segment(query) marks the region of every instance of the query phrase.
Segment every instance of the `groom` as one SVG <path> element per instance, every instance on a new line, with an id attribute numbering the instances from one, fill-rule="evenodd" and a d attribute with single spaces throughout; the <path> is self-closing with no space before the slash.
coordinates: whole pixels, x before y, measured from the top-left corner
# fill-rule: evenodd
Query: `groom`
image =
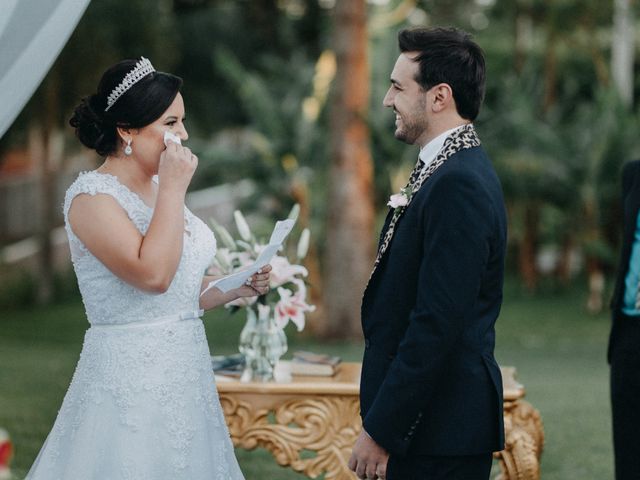
<path id="1" fill-rule="evenodd" d="M 478 114 L 484 93 L 485 71 L 483 52 L 467 33 L 455 29 L 435 28 L 406 30 L 399 33 L 400 54 L 391 75 L 391 85 L 382 103 L 395 111 L 396 139 L 420 147 L 419 159 L 405 190 L 392 197 L 391 208 L 384 225 L 375 266 L 363 298 L 362 320 L 365 342 L 360 398 L 363 429 L 353 449 L 349 465 L 359 478 L 398 480 L 480 480 L 489 478 L 493 452 L 503 449 L 502 382 L 499 368 L 494 358 L 495 322 L 501 307 L 506 240 L 506 219 L 500 183 L 471 123 Z"/>

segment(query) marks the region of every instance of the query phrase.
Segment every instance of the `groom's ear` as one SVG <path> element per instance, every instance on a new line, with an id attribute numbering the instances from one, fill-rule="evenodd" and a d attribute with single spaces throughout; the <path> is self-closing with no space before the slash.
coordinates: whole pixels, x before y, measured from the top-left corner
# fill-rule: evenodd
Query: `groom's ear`
<path id="1" fill-rule="evenodd" d="M 453 93 L 451 87 L 446 83 L 441 83 L 436 85 L 431 89 L 433 93 L 432 98 L 432 102 L 430 106 L 433 112 L 440 112 L 447 109 L 453 104 L 456 104 L 453 100 Z"/>

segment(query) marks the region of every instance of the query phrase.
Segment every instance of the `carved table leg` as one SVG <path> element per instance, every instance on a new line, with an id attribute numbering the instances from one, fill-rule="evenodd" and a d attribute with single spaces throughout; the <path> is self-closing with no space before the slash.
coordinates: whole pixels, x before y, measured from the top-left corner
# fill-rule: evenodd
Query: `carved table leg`
<path id="1" fill-rule="evenodd" d="M 497 480 L 540 480 L 540 460 L 544 444 L 544 434 L 540 413 L 527 402 L 522 400 L 512 402 L 505 402 L 504 408 L 505 434 L 505 450 L 494 454 L 499 460 L 502 473 Z"/>
<path id="2" fill-rule="evenodd" d="M 353 445 L 361 428 L 358 399 L 337 397 L 293 398 L 271 408 L 255 408 L 252 402 L 239 400 L 231 396 L 221 394 L 220 399 L 228 424 L 231 437 L 235 446 L 250 450 L 259 446 L 271 451 L 279 465 L 286 466 L 311 478 L 316 478 L 324 472 L 326 480 L 352 480 L 356 478 L 346 465 Z"/>

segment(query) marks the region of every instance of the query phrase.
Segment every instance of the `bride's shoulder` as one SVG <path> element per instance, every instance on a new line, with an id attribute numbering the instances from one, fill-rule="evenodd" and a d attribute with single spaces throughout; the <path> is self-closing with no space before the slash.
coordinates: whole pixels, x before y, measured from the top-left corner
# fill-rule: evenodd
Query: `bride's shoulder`
<path id="1" fill-rule="evenodd" d="M 76 195 L 79 193 L 85 193 L 94 194 L 99 193 L 104 190 L 110 190 L 114 188 L 115 184 L 114 179 L 116 178 L 111 175 L 102 173 L 95 171 L 84 171 L 79 173 L 74 181 L 67 190 L 67 195 Z"/>
<path id="2" fill-rule="evenodd" d="M 125 192 L 122 191 L 122 187 L 115 177 L 109 174 L 102 173 L 95 171 L 87 171 L 80 173 L 73 183 L 68 188 L 65 195 L 64 208 L 65 215 L 68 213 L 72 205 L 81 204 L 89 205 L 94 204 L 99 204 L 102 206 L 113 203 L 122 203 L 121 200 Z"/>

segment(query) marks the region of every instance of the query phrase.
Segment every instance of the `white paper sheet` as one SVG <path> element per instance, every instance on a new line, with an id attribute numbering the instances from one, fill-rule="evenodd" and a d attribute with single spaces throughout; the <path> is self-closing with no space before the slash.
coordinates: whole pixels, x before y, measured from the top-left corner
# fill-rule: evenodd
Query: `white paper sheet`
<path id="1" fill-rule="evenodd" d="M 295 220 L 288 219 L 283 221 L 277 221 L 276 223 L 269 242 L 269 245 L 281 245 L 285 239 L 289 234 L 295 224 Z"/>
<path id="2" fill-rule="evenodd" d="M 253 275 L 270 262 L 273 257 L 281 247 L 283 242 L 289 234 L 295 224 L 294 220 L 289 219 L 277 222 L 272 233 L 269 243 L 261 252 L 253 264 L 246 269 L 218 279 L 209 283 L 207 287 L 202 291 L 201 296 L 214 287 L 225 293 L 229 291 L 240 287 Z"/>

